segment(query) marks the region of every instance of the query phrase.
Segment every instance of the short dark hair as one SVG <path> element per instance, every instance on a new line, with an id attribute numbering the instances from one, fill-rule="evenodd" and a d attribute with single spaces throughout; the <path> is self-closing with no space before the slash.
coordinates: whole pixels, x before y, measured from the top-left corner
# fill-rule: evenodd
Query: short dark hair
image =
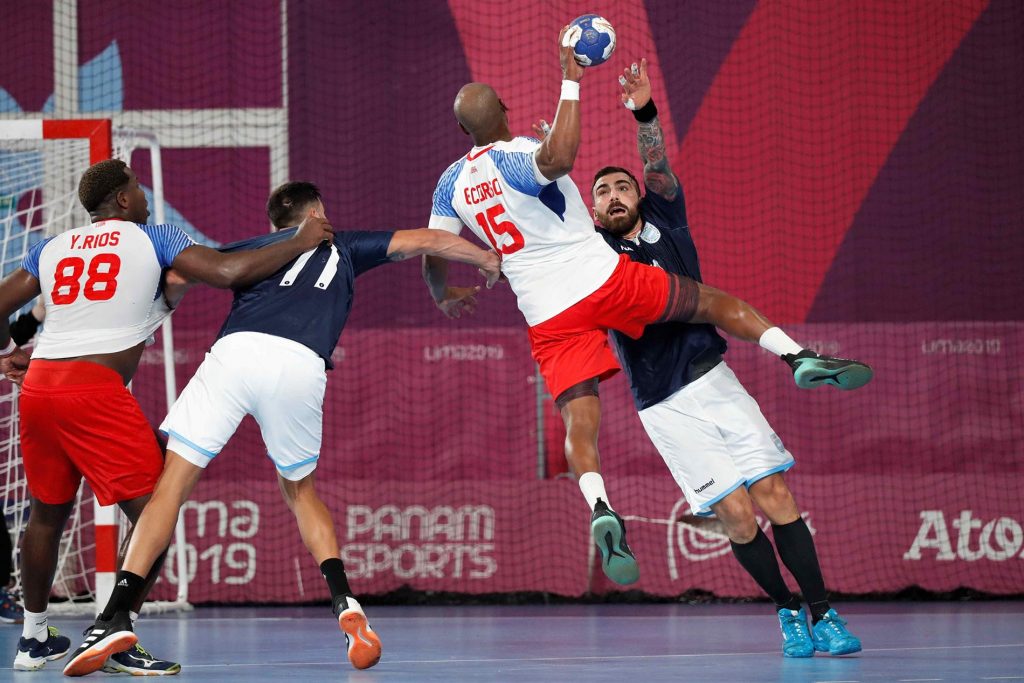
<path id="1" fill-rule="evenodd" d="M 597 171 L 593 179 L 591 187 L 591 192 L 593 195 L 593 189 L 597 184 L 600 178 L 613 173 L 623 173 L 629 177 L 636 188 L 638 194 L 640 194 L 640 189 L 639 184 L 635 176 L 628 170 L 624 168 L 615 166 L 606 166 Z"/>
<path id="2" fill-rule="evenodd" d="M 118 159 L 109 159 L 93 164 L 82 174 L 78 189 L 78 194 L 80 202 L 87 212 L 92 213 L 96 211 L 110 195 L 120 189 L 129 182 L 126 163 Z"/>
<path id="3" fill-rule="evenodd" d="M 304 212 L 314 203 L 323 200 L 319 188 L 311 182 L 299 181 L 283 183 L 273 191 L 268 199 L 266 208 L 267 214 L 273 225 L 278 228 L 284 228 L 298 225 L 302 221 Z"/>

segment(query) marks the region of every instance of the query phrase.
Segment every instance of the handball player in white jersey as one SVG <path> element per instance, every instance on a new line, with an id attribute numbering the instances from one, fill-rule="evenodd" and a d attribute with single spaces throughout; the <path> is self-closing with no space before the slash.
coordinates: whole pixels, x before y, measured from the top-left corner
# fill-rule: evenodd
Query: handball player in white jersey
<path id="1" fill-rule="evenodd" d="M 566 457 L 592 510 L 591 533 L 602 555 L 602 569 L 610 579 L 625 586 L 636 581 L 640 572 L 626 542 L 623 521 L 610 507 L 599 469 L 597 442 L 600 418 L 598 383 L 620 369 L 606 336 L 610 329 L 637 339 L 648 324 L 671 321 L 715 324 L 734 337 L 773 348 L 782 332 L 746 303 L 692 279 L 617 255 L 594 229 L 589 210 L 570 176 L 580 141 L 579 84 L 585 70 L 574 61 L 572 52 L 559 38 L 563 79 L 561 97 L 550 132 L 543 141 L 511 135 L 504 105 L 490 85 L 470 82 L 459 91 L 453 108 L 461 129 L 473 139 L 474 147 L 442 174 L 435 192 L 429 227 L 459 233 L 465 225 L 502 255 L 502 267 L 527 322 L 532 353 L 566 424 Z M 464 288 L 447 287 L 447 265 L 442 259 L 424 257 L 424 277 L 436 303 L 447 315 L 457 315 L 465 303 L 476 303 Z M 849 389 L 869 381 L 871 369 L 853 361 L 843 361 Z M 813 375 L 832 372 L 836 369 L 802 363 L 796 370 L 798 385 L 807 386 Z"/>
<path id="2" fill-rule="evenodd" d="M 21 565 L 26 617 L 14 664 L 15 670 L 34 670 L 68 654 L 69 640 L 47 624 L 48 597 L 57 563 L 61 535 L 83 476 L 101 505 L 117 504 L 134 524 L 152 493 L 164 461 L 153 430 L 126 386 L 135 373 L 146 341 L 170 311 L 161 292 L 162 271 L 172 266 L 185 277 L 226 289 L 263 278 L 291 259 L 332 236 L 331 226 L 321 219 L 310 219 L 293 239 L 255 251 L 226 254 L 196 244 L 175 225 L 147 225 L 148 203 L 134 173 L 120 160 L 107 160 L 91 166 L 81 177 L 78 196 L 93 222 L 32 245 L 21 266 L 0 284 L 0 371 L 23 382 L 19 403 L 21 448 L 32 508 L 22 542 Z M 139 646 L 133 633 L 116 656 L 104 657 L 97 663 L 108 671 L 165 675 L 179 672 L 179 664 L 155 659 Z M 42 294 L 46 323 L 30 358 L 10 340 L 7 316 Z M 156 562 L 132 610 L 136 615 L 161 566 Z"/>

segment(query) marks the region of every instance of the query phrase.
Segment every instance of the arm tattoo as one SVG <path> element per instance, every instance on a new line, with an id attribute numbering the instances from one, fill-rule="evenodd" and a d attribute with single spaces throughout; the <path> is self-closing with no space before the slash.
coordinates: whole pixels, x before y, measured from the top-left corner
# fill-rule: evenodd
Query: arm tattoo
<path id="1" fill-rule="evenodd" d="M 637 139 L 639 152 L 644 165 L 644 183 L 652 191 L 670 201 L 674 200 L 680 189 L 679 181 L 671 169 L 666 153 L 666 146 L 663 133 L 658 118 L 654 119 L 648 122 L 639 124 Z"/>

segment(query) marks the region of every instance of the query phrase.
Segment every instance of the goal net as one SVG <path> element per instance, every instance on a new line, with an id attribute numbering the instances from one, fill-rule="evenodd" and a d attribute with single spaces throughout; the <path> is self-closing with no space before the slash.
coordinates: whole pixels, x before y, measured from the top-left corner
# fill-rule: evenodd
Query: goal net
<path id="1" fill-rule="evenodd" d="M 0 120 L 0 237 L 2 241 L 2 277 L 18 268 L 29 249 L 40 240 L 86 223 L 90 219 L 77 200 L 77 184 L 82 172 L 93 163 L 114 156 L 128 161 L 135 150 L 148 151 L 153 172 L 154 219 L 161 222 L 163 210 L 159 147 L 154 137 L 143 131 L 113 130 L 109 120 Z M 118 548 L 130 525 L 116 507 L 100 507 L 83 481 L 60 545 L 58 568 L 51 595 L 51 611 L 58 613 L 90 613 L 104 602 L 112 586 Z M 19 541 L 29 518 L 30 500 L 22 462 L 18 434 L 18 388 L 5 380 L 0 385 L 0 495 L 5 522 L 14 547 L 14 590 L 20 592 Z M 187 571 L 166 571 L 152 594 L 146 610 L 187 609 Z M 163 329 L 164 358 L 172 359 L 170 327 Z M 168 562 L 174 562 L 174 548 L 184 546 L 184 531 L 180 523 Z M 168 400 L 174 400 L 173 372 L 166 372 Z M 13 317 L 28 313 L 31 302 Z"/>

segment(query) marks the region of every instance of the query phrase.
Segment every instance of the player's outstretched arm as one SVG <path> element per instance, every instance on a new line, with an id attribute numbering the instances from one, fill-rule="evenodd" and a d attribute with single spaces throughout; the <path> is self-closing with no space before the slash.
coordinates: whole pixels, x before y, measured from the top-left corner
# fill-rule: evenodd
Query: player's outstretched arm
<path id="1" fill-rule="evenodd" d="M 414 256 L 425 255 L 449 261 L 458 261 L 475 266 L 486 279 L 486 286 L 491 289 L 500 277 L 500 259 L 496 253 L 484 250 L 455 235 L 444 230 L 432 229 L 418 229 L 414 230 L 401 230 L 394 233 L 386 255 L 392 260 L 400 260 Z"/>
<path id="2" fill-rule="evenodd" d="M 314 249 L 323 241 L 333 239 L 333 227 L 323 218 L 311 215 L 302 222 L 293 237 L 256 249 L 225 253 L 200 245 L 193 245 L 181 251 L 172 263 L 173 269 L 189 280 L 203 282 L 212 286 L 225 289 L 244 287 L 255 283 L 271 275 L 281 267 L 304 252 Z"/>
<path id="3" fill-rule="evenodd" d="M 647 70 L 647 60 L 643 58 L 638 66 L 635 62 L 625 69 L 619 77 L 619 82 L 622 87 L 621 99 L 626 108 L 631 110 L 638 123 L 637 144 L 644 167 L 644 183 L 649 190 L 670 201 L 674 200 L 681 190 L 679 180 L 672 170 L 667 156 L 664 136 L 652 98 L 652 89 Z"/>
<path id="4" fill-rule="evenodd" d="M 580 142 L 579 83 L 583 75 L 584 68 L 577 63 L 573 56 L 573 48 L 563 45 L 563 39 L 568 27 L 564 27 L 559 37 L 559 54 L 563 77 L 562 93 L 550 132 L 543 140 L 535 155 L 537 166 L 546 179 L 555 180 L 569 173 L 573 167 Z"/>

